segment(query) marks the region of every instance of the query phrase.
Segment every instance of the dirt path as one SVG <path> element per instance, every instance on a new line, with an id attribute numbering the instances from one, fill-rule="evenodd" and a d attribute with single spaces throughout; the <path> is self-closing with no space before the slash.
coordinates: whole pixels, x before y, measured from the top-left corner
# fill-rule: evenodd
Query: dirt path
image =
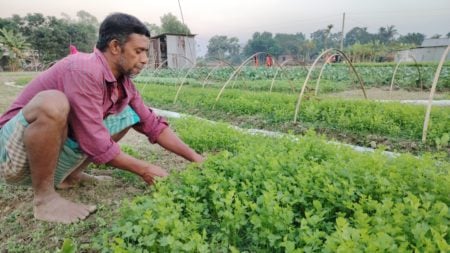
<path id="1" fill-rule="evenodd" d="M 430 91 L 415 91 L 393 90 L 391 95 L 388 87 L 385 88 L 371 88 L 366 90 L 367 97 L 370 99 L 379 100 L 428 100 L 429 98 Z M 345 99 L 354 98 L 360 98 L 360 99 L 364 98 L 362 90 L 358 89 L 356 90 L 350 90 L 336 93 L 324 94 L 323 96 L 332 97 L 347 98 Z M 450 94 L 447 92 L 440 92 L 435 94 L 434 99 L 438 100 L 445 99 L 450 99 Z"/>

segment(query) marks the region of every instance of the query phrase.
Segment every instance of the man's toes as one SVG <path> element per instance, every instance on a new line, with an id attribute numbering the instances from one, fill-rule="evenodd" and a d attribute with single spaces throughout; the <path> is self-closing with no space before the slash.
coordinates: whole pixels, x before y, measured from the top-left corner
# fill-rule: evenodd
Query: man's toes
<path id="1" fill-rule="evenodd" d="M 73 218 L 69 220 L 66 224 L 72 224 L 77 223 L 81 220 L 77 218 Z"/>
<path id="2" fill-rule="evenodd" d="M 90 214 L 91 213 L 93 212 L 96 211 L 96 205 L 86 205 L 86 207 Z"/>
<path id="3" fill-rule="evenodd" d="M 100 181 L 109 181 L 113 179 L 111 176 L 101 175 L 103 176 L 96 176 L 96 178 Z"/>

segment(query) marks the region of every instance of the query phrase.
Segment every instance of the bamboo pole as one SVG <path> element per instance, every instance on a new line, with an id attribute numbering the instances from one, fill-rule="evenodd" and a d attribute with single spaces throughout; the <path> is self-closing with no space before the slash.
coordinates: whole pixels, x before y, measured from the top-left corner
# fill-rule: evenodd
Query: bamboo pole
<path id="1" fill-rule="evenodd" d="M 213 72 L 215 72 L 219 67 L 227 65 L 228 66 L 234 71 L 235 70 L 234 66 L 230 63 L 224 60 L 220 59 L 217 59 L 221 62 L 213 68 L 208 74 L 206 78 L 204 80 L 202 84 L 202 88 L 204 88 L 206 84 L 207 81 Z"/>
<path id="2" fill-rule="evenodd" d="M 217 70 L 219 67 L 223 66 L 221 62 L 213 68 L 208 74 L 204 80 L 202 84 L 202 88 L 204 88 L 207 82 L 207 81 L 213 72 Z"/>
<path id="3" fill-rule="evenodd" d="M 438 80 L 439 80 L 440 73 L 442 69 L 442 67 L 445 61 L 450 49 L 450 45 L 449 45 L 444 52 L 442 56 L 439 64 L 437 69 L 435 73 L 429 98 L 428 103 L 427 110 L 425 116 L 423 131 L 422 138 L 422 143 L 426 142 L 427 133 L 430 117 L 432 103 Z"/>
<path id="4" fill-rule="evenodd" d="M 398 68 L 401 62 L 403 62 L 403 59 L 401 59 L 397 64 L 394 70 L 389 91 L 389 95 L 390 99 L 392 97 L 392 93 L 394 81 Z M 416 60 L 414 56 L 410 55 L 407 56 L 412 59 L 415 63 L 416 68 L 418 69 L 420 85 L 421 85 L 421 89 L 423 89 L 423 83 L 421 75 L 420 69 Z"/>
<path id="5" fill-rule="evenodd" d="M 226 87 L 236 74 L 240 72 L 244 65 L 245 65 L 253 59 L 253 57 L 258 56 L 262 54 L 268 54 L 265 52 L 257 52 L 249 57 L 231 74 L 229 78 L 222 87 L 220 91 L 215 100 L 217 100 L 214 102 L 218 102 L 219 98 L 220 100 L 221 95 L 224 91 Z"/>
<path id="6" fill-rule="evenodd" d="M 280 70 L 284 72 L 282 73 L 285 73 L 284 65 L 285 65 L 290 62 L 294 62 L 293 61 L 289 59 L 287 60 L 286 60 L 280 64 L 279 65 L 276 61 L 277 66 L 279 67 L 275 73 L 275 74 L 272 80 L 269 92 L 270 93 L 272 92 L 273 88 L 276 78 L 277 77 Z M 292 92 L 295 93 L 295 87 L 292 83 L 292 81 L 288 79 L 288 83 L 290 84 Z"/>
<path id="7" fill-rule="evenodd" d="M 367 95 L 365 89 L 363 81 L 358 73 L 349 59 L 345 54 L 345 53 L 337 49 L 331 48 L 330 48 L 321 53 L 315 60 L 309 70 L 308 73 L 298 97 L 297 103 L 294 116 L 294 124 L 297 120 L 297 117 L 301 103 L 303 94 L 312 72 L 315 66 L 318 62 L 321 57 L 328 53 L 332 51 L 336 51 L 345 58 L 348 63 L 360 82 L 360 86 L 364 95 L 365 99 L 367 99 Z"/>
<path id="8" fill-rule="evenodd" d="M 334 54 L 332 55 L 326 59 L 325 63 L 323 64 L 321 69 L 316 83 L 315 92 L 315 96 L 317 96 L 320 82 L 321 78 L 322 75 L 325 68 L 325 67 L 332 58 L 336 56 L 340 54 Z"/>
<path id="9" fill-rule="evenodd" d="M 186 74 L 182 80 L 175 96 L 174 101 L 173 103 L 175 104 L 178 98 L 180 92 L 187 78 L 187 77 L 192 71 L 196 66 L 195 65 L 191 67 Z"/>

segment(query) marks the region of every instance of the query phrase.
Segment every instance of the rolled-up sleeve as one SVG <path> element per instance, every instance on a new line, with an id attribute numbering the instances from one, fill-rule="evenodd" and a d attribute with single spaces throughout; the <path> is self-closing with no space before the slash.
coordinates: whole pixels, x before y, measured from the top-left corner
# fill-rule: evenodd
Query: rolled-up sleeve
<path id="1" fill-rule="evenodd" d="M 164 118 L 159 116 L 155 114 L 153 110 L 145 105 L 140 94 L 136 89 L 132 83 L 130 89 L 130 93 L 131 97 L 130 102 L 130 106 L 133 108 L 140 118 L 140 122 L 134 126 L 134 129 L 141 133 L 145 134 L 148 138 L 151 143 L 156 143 L 159 136 L 164 129 L 168 127 L 168 122 Z"/>
<path id="2" fill-rule="evenodd" d="M 104 90 L 106 88 L 101 79 L 88 72 L 87 73 L 80 70 L 69 70 L 64 76 L 64 82 L 69 83 L 65 86 L 65 92 L 68 98 L 71 108 L 69 116 L 69 124 L 71 132 L 78 143 L 81 150 L 87 154 L 94 163 L 101 164 L 109 162 L 120 153 L 120 148 L 118 144 L 112 140 L 108 130 L 103 123 L 103 111 L 102 107 Z"/>

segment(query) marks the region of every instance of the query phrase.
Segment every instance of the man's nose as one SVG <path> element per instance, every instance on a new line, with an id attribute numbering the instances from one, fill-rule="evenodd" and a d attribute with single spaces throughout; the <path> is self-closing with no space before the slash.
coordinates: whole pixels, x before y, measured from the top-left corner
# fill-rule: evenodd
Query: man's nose
<path id="1" fill-rule="evenodd" d="M 147 53 L 143 53 L 141 56 L 141 63 L 144 64 L 144 65 L 148 63 L 149 59 L 149 57 Z"/>

